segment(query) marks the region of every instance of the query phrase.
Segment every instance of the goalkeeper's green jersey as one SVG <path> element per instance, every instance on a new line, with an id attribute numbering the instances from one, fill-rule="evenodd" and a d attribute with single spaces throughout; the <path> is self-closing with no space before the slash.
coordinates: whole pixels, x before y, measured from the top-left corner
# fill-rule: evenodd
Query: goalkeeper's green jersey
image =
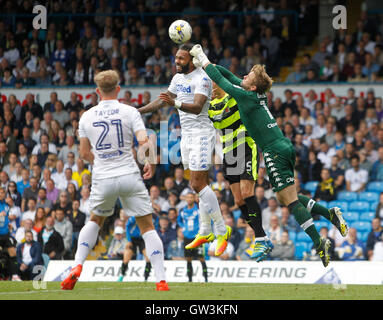
<path id="1" fill-rule="evenodd" d="M 234 98 L 227 94 L 226 94 L 221 98 L 217 98 L 211 101 L 208 113 L 210 119 L 213 123 L 214 127 L 219 130 L 220 135 L 220 139 L 223 145 L 223 154 L 225 154 L 236 148 L 243 143 L 247 143 L 251 149 L 255 147 L 254 140 L 250 137 L 244 125 L 241 121 L 237 103 Z"/>
<path id="2" fill-rule="evenodd" d="M 249 134 L 254 140 L 257 145 L 263 150 L 269 145 L 281 139 L 284 139 L 284 135 L 278 126 L 268 107 L 268 103 L 266 94 L 261 94 L 243 89 L 240 85 L 242 80 L 223 67 L 210 64 L 206 67 L 205 71 L 214 82 L 237 101 L 239 111 L 241 120 L 245 126 Z"/>

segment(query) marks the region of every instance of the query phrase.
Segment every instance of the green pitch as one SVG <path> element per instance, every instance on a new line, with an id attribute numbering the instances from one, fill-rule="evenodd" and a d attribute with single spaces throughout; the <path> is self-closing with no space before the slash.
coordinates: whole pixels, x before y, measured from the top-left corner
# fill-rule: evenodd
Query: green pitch
<path id="1" fill-rule="evenodd" d="M 31 281 L 20 282 L 2 281 L 0 285 L 0 300 L 291 300 L 295 299 L 304 300 L 383 300 L 383 286 L 376 285 L 351 285 L 336 287 L 332 285 L 296 284 L 280 284 L 222 283 L 169 283 L 170 291 L 166 292 L 156 292 L 154 283 L 134 282 L 78 282 L 73 291 L 61 291 L 59 282 L 46 282 L 46 289 L 35 289 Z"/>

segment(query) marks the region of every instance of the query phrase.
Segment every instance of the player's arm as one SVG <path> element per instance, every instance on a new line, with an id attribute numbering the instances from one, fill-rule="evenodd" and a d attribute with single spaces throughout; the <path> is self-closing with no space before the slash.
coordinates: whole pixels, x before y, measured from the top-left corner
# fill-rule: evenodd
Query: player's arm
<path id="1" fill-rule="evenodd" d="M 195 94 L 193 103 L 188 103 L 182 102 L 175 100 L 172 96 L 167 93 L 161 93 L 159 97 L 161 99 L 168 104 L 175 107 L 180 110 L 185 112 L 194 114 L 198 114 L 202 111 L 203 107 L 207 100 L 207 96 L 206 96 L 202 94 Z"/>
<path id="2" fill-rule="evenodd" d="M 217 67 L 212 64 L 209 62 L 208 64 L 204 66 L 204 68 L 206 72 L 211 79 L 213 81 L 223 90 L 227 93 L 231 95 L 236 99 L 245 93 L 244 89 L 242 89 L 239 85 L 231 83 L 228 79 L 225 78 L 217 68 Z"/>
<path id="3" fill-rule="evenodd" d="M 236 76 L 234 74 L 224 67 L 219 65 L 215 65 L 216 68 L 227 80 L 233 84 L 240 86 L 242 81 L 243 80 Z"/>
<path id="4" fill-rule="evenodd" d="M 143 171 L 144 172 L 143 177 L 145 179 L 149 179 L 153 176 L 155 172 L 156 164 L 155 150 L 153 150 L 152 144 L 151 144 L 146 132 L 146 130 L 139 130 L 135 132 L 135 133 L 139 146 L 137 157 L 138 161 L 142 161 L 144 162 L 144 166 Z"/>
<path id="5" fill-rule="evenodd" d="M 89 139 L 85 137 L 80 137 L 80 141 L 79 152 L 80 158 L 87 161 L 91 164 L 93 165 L 94 159 L 94 155 L 91 150 L 92 148 Z"/>
<path id="6" fill-rule="evenodd" d="M 136 109 L 142 114 L 148 113 L 150 112 L 154 112 L 166 106 L 167 106 L 167 104 L 164 100 L 159 97 L 158 98 L 148 104 L 143 107 Z M 173 98 L 174 98 L 177 96 L 169 91 L 165 92 L 167 93 L 160 93 L 162 94 L 166 94 Z"/>

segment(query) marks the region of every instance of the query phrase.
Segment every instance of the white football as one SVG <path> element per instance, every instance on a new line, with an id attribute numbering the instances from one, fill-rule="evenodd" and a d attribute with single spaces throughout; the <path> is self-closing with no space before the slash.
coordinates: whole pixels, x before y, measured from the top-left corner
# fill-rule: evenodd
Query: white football
<path id="1" fill-rule="evenodd" d="M 170 26 L 168 31 L 170 39 L 177 44 L 181 44 L 187 42 L 191 37 L 192 33 L 192 29 L 190 25 L 187 21 L 183 20 L 175 20 Z"/>

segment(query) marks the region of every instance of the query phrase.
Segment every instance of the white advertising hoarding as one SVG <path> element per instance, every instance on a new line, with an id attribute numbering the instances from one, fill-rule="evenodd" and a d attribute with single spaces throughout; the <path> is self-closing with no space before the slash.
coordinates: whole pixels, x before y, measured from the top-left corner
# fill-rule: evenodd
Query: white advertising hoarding
<path id="1" fill-rule="evenodd" d="M 366 96 L 368 90 L 373 88 L 376 96 L 383 97 L 383 86 L 379 85 L 372 85 L 366 84 L 362 85 L 348 84 L 333 84 L 305 85 L 295 84 L 293 85 L 274 85 L 271 90 L 275 97 L 280 97 L 284 102 L 284 90 L 291 89 L 294 95 L 301 95 L 306 96 L 309 90 L 313 89 L 317 95 L 317 99 L 324 99 L 324 93 L 327 88 L 331 88 L 336 96 L 346 97 L 348 88 L 354 88 L 356 96 Z M 32 88 L 13 89 L 15 88 L 0 88 L 1 97 L 2 101 L 8 98 L 10 94 L 14 94 L 21 103 L 25 102 L 26 94 L 31 93 L 35 96 L 35 100 L 42 105 L 49 101 L 50 93 L 54 91 L 58 93 L 58 98 L 65 103 L 69 101 L 72 92 L 76 92 L 80 100 L 85 104 L 90 103 L 91 95 L 95 90 L 95 88 L 89 87 L 79 87 L 57 88 L 53 87 L 49 88 Z M 119 98 L 122 98 L 126 90 L 132 91 L 133 101 L 139 104 L 142 103 L 142 95 L 144 91 L 148 91 L 151 93 L 152 99 L 156 98 L 160 93 L 166 91 L 168 87 L 158 87 L 123 87 L 120 94 Z"/>
<path id="2" fill-rule="evenodd" d="M 259 263 L 252 261 L 207 261 L 209 282 L 220 283 L 275 283 L 298 284 L 313 284 L 317 283 L 330 284 L 383 284 L 383 262 L 358 261 L 354 262 L 333 262 L 325 269 L 320 261 L 266 261 Z M 97 260 L 93 261 L 85 261 L 79 281 L 108 281 L 115 282 L 120 275 L 121 261 L 110 261 Z M 43 281 L 62 281 L 67 275 L 73 265 L 74 261 L 50 261 Z M 186 261 L 165 261 L 167 282 L 187 282 L 188 278 L 186 274 Z M 144 281 L 145 261 L 130 261 L 124 281 Z M 193 269 L 194 273 L 193 282 L 204 282 L 200 261 L 193 261 Z M 148 281 L 155 282 L 153 268 Z"/>

